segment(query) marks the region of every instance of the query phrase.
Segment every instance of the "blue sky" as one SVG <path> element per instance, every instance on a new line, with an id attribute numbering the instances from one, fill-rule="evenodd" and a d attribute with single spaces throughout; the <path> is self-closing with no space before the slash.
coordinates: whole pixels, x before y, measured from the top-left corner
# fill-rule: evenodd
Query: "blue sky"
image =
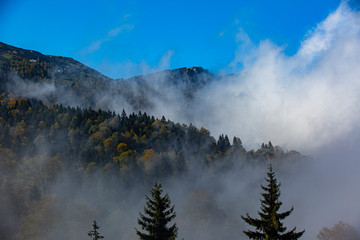
<path id="1" fill-rule="evenodd" d="M 283 48 L 286 55 L 292 55 L 296 52 L 307 33 L 339 6 L 341 0 L 280 0 L 276 1 L 254 0 L 232 1 L 228 0 L 216 1 L 183 1 L 89 0 L 67 0 L 57 1 L 35 0 L 0 0 L 0 41 L 19 47 L 39 51 L 45 54 L 69 56 L 113 78 L 127 77 L 164 69 L 197 66 L 201 66 L 213 72 L 224 71 L 228 72 L 235 71 L 229 67 L 241 42 L 236 39 L 239 32 L 245 33 L 255 45 L 266 39 Z"/>

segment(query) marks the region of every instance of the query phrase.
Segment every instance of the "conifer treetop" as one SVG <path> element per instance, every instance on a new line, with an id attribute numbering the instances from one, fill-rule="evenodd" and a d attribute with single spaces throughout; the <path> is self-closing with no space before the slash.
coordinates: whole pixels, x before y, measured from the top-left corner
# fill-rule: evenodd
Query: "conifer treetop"
<path id="1" fill-rule="evenodd" d="M 92 226 L 93 226 L 93 230 L 92 230 L 88 232 L 88 236 L 92 238 L 93 240 L 97 240 L 102 239 L 105 237 L 101 235 L 100 234 L 98 231 L 98 229 L 101 227 L 97 225 L 96 220 L 94 220 Z"/>
<path id="2" fill-rule="evenodd" d="M 136 229 L 136 234 L 143 240 L 174 240 L 177 236 L 178 229 L 175 222 L 172 226 L 168 227 L 167 228 L 167 224 L 171 222 L 176 216 L 174 209 L 174 205 L 172 205 L 168 194 L 161 196 L 162 192 L 162 187 L 160 183 L 155 183 L 154 187 L 150 190 L 151 198 L 146 195 L 146 205 L 144 208 L 144 214 L 140 213 L 140 218 L 138 219 L 138 223 L 141 227 L 143 231 L 144 230 L 148 233 L 144 233 Z"/>
<path id="3" fill-rule="evenodd" d="M 265 178 L 267 185 L 265 186 L 261 185 L 261 187 L 264 192 L 261 194 L 262 198 L 260 201 L 261 203 L 260 211 L 258 211 L 260 218 L 253 218 L 246 214 L 246 217 L 242 216 L 242 219 L 251 226 L 255 227 L 255 231 L 248 230 L 244 230 L 244 232 L 250 239 L 261 240 L 295 240 L 299 238 L 303 235 L 304 231 L 296 232 L 296 226 L 291 230 L 286 232 L 287 228 L 283 225 L 283 220 L 291 214 L 293 210 L 293 206 L 289 211 L 278 213 L 282 203 L 279 199 L 280 195 L 280 183 L 278 183 L 273 170 L 271 164 L 267 173 L 267 178 Z"/>

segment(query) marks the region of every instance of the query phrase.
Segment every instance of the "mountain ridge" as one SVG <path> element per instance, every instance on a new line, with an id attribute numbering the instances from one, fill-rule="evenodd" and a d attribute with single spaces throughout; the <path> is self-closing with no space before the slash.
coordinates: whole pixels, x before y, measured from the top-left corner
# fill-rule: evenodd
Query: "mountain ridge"
<path id="1" fill-rule="evenodd" d="M 201 67 L 186 67 L 156 72 L 144 75 L 140 75 L 125 79 L 112 79 L 72 58 L 59 56 L 45 55 L 36 51 L 19 48 L 0 42 L 0 68 L 2 72 L 0 77 L 1 89 L 7 92 L 13 92 L 18 95 L 25 94 L 24 97 L 32 97 L 26 94 L 29 90 L 19 91 L 19 87 L 37 84 L 34 88 L 40 88 L 42 83 L 53 84 L 55 90 L 49 93 L 44 99 L 51 104 L 55 103 L 76 106 L 111 109 L 112 108 L 103 103 L 112 99 L 117 99 L 118 102 L 123 102 L 125 107 L 131 111 L 151 111 L 154 105 L 153 100 L 154 95 L 158 101 L 166 103 L 168 99 L 168 92 L 175 91 L 181 93 L 184 98 L 190 101 L 195 96 L 196 92 L 207 84 L 215 80 L 216 76 Z M 19 77 L 23 80 L 20 84 L 15 84 Z"/>
<path id="2" fill-rule="evenodd" d="M 209 74 L 214 75 L 209 72 L 210 71 L 200 66 L 184 67 L 171 69 L 167 69 L 146 74 L 142 74 L 133 76 L 128 78 L 112 78 L 107 76 L 103 73 L 90 67 L 71 57 L 52 55 L 44 54 L 35 50 L 26 49 L 10 45 L 0 41 L 0 58 L 2 67 L 7 66 L 3 64 L 5 63 L 4 59 L 8 59 L 8 56 L 12 54 L 19 55 L 20 58 L 28 60 L 30 62 L 36 63 L 37 62 L 46 60 L 47 61 L 56 60 L 56 62 L 66 61 L 72 64 L 77 65 L 81 65 L 99 74 L 108 79 L 117 80 L 127 80 L 142 77 L 149 77 L 157 75 L 160 73 L 182 72 L 185 76 L 192 76 L 196 74 Z M 2 70 L 8 70 L 7 68 Z"/>

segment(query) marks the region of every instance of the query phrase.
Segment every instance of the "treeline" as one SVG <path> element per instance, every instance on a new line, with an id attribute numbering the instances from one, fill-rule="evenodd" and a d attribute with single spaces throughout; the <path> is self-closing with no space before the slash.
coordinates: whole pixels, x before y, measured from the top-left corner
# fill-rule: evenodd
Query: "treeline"
<path id="1" fill-rule="evenodd" d="M 298 154 L 294 152 L 284 152 L 278 147 L 273 146 L 271 142 L 262 145 L 260 149 L 247 151 L 239 138 L 234 137 L 231 145 L 227 135 L 220 135 L 217 141 L 213 138 L 208 130 L 190 125 L 175 123 L 163 117 L 159 119 L 141 112 L 127 115 L 124 110 L 120 115 L 109 111 L 65 107 L 61 105 L 46 106 L 40 101 L 33 100 L 2 94 L 0 98 L 0 127 L 1 131 L 0 140 L 1 147 L 10 151 L 19 159 L 26 157 L 34 157 L 38 155 L 45 155 L 49 157 L 60 156 L 66 165 L 76 166 L 85 171 L 91 171 L 95 166 L 105 171 L 120 170 L 121 174 L 131 171 L 140 171 L 144 174 L 153 174 L 157 176 L 164 176 L 168 174 L 180 173 L 190 167 L 189 158 L 196 159 L 198 166 L 205 166 L 214 167 L 220 159 L 237 158 L 249 161 L 276 158 L 283 158 Z"/>

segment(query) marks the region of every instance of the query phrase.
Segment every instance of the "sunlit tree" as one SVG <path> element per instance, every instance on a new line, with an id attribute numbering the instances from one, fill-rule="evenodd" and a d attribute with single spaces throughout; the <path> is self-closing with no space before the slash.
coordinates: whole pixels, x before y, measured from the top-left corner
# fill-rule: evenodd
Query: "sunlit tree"
<path id="1" fill-rule="evenodd" d="M 251 218 L 248 213 L 246 217 L 242 216 L 242 219 L 251 226 L 255 227 L 255 231 L 249 230 L 244 231 L 248 238 L 258 240 L 295 240 L 299 238 L 303 235 L 304 231 L 296 232 L 296 227 L 289 231 L 285 231 L 288 229 L 283 225 L 283 220 L 290 215 L 293 210 L 293 207 L 288 211 L 278 213 L 282 203 L 279 199 L 280 195 L 280 184 L 278 184 L 274 173 L 271 165 L 270 165 L 266 180 L 269 185 L 260 187 L 266 192 L 262 193 L 263 198 L 261 201 L 261 211 L 258 212 L 260 218 Z"/>

